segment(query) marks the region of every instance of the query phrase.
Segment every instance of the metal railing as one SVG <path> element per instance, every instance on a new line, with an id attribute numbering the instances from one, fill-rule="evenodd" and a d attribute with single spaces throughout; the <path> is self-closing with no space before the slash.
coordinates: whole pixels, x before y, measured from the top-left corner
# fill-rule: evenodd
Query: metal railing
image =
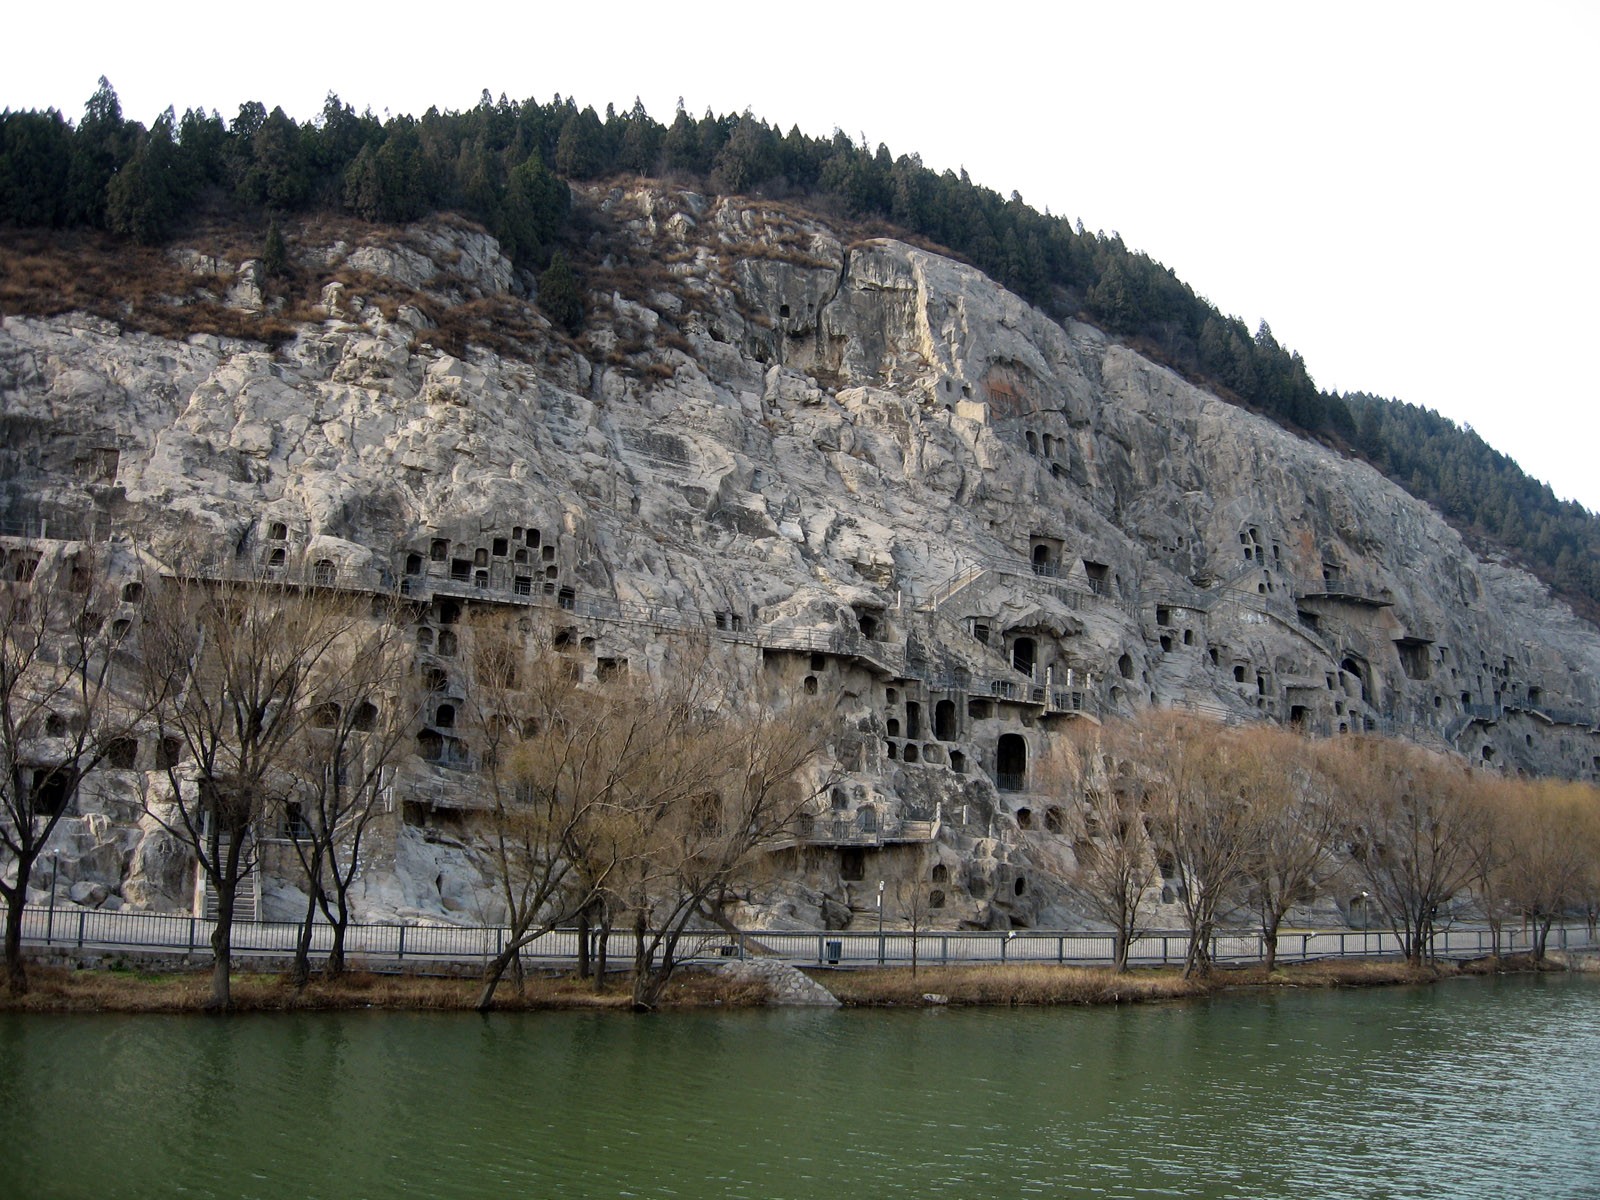
<path id="1" fill-rule="evenodd" d="M 771 956 L 792 962 L 848 966 L 910 963 L 914 954 L 923 963 L 1048 963 L 1093 966 L 1114 961 L 1111 933 L 1053 930 L 969 931 L 748 930 L 735 934 L 709 929 L 688 934 L 685 957 Z M 137 951 L 181 955 L 208 954 L 214 922 L 201 917 L 30 906 L 24 911 L 23 942 L 47 948 Z M 466 966 L 481 965 L 504 948 L 510 933 L 503 925 L 393 924 L 350 924 L 344 947 L 349 958 L 383 963 L 422 962 Z M 1277 953 L 1278 962 L 1304 962 L 1343 958 L 1396 958 L 1404 952 L 1398 936 L 1388 929 L 1280 931 Z M 237 922 L 232 925 L 232 952 L 241 957 L 287 958 L 293 954 L 301 927 L 297 922 Z M 1183 962 L 1189 936 L 1179 929 L 1142 933 L 1129 948 L 1129 964 L 1145 967 Z M 1431 953 L 1438 959 L 1485 958 L 1493 949 L 1491 930 L 1482 926 L 1455 926 L 1435 932 Z M 1225 964 L 1252 963 L 1265 958 L 1264 942 L 1256 931 L 1226 930 L 1211 939 L 1211 960 Z M 578 933 L 558 928 L 534 940 L 522 952 L 528 960 L 573 964 L 579 953 Z M 1600 949 L 1600 943 L 1585 924 L 1553 926 L 1548 945 L 1551 950 Z M 1501 955 L 1531 950 L 1532 930 L 1508 924 L 1499 934 Z M 613 930 L 606 948 L 612 962 L 626 961 L 633 953 L 633 932 Z M 325 955 L 331 947 L 333 928 L 320 922 L 313 929 L 312 955 Z"/>

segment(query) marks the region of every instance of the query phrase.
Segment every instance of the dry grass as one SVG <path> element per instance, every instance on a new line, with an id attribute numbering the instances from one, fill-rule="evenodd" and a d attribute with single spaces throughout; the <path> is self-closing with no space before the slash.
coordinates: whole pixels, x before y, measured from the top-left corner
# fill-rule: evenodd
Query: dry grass
<path id="1" fill-rule="evenodd" d="M 474 977 L 453 978 L 352 972 L 335 982 L 316 980 L 298 993 L 281 975 L 236 972 L 231 983 L 234 1006 L 238 1012 L 327 1011 L 361 1009 L 408 1011 L 472 1011 L 481 983 Z M 204 1010 L 210 987 L 210 970 L 162 972 L 34 966 L 29 970 L 30 992 L 19 998 L 0 993 L 0 1011 L 64 1013 L 198 1013 Z M 597 994 L 590 983 L 569 975 L 529 975 L 520 991 L 508 979 L 496 992 L 494 1008 L 507 1011 L 568 1010 L 629 1010 L 632 998 L 625 979 L 618 978 Z M 770 995 L 761 982 L 729 978 L 714 972 L 686 970 L 673 979 L 660 1006 L 664 1008 L 755 1007 L 764 1004 Z"/>
<path id="2" fill-rule="evenodd" d="M 1487 957 L 1460 964 L 1460 974 L 1473 975 L 1486 975 L 1520 973 L 1563 972 L 1571 969 L 1562 962 L 1549 959 L 1535 960 L 1528 952 L 1496 957 Z"/>
<path id="3" fill-rule="evenodd" d="M 909 968 L 806 971 L 849 1007 L 922 1007 L 934 1002 L 962 1006 L 1027 1007 L 1142 1003 L 1194 998 L 1240 987 L 1328 988 L 1426 984 L 1463 975 L 1562 969 L 1520 956 L 1462 964 L 1440 963 L 1418 968 L 1393 960 L 1332 960 L 1283 966 L 1269 974 L 1258 966 L 1216 970 L 1208 979 L 1185 980 L 1177 967 L 1132 970 L 1121 975 L 1108 969 L 1034 964 L 923 967 L 913 976 Z M 471 1011 L 480 983 L 475 977 L 441 977 L 353 972 L 333 983 L 317 979 L 299 993 L 280 975 L 236 971 L 233 982 L 234 1007 L 241 1013 L 365 1009 L 405 1011 Z M 31 992 L 17 999 L 0 992 L 0 1011 L 68 1013 L 197 1013 L 204 1010 L 210 983 L 209 970 L 150 972 L 117 968 L 85 969 L 35 965 L 30 970 Z M 529 975 L 520 991 L 507 980 L 496 993 L 495 1009 L 510 1011 L 569 1010 L 629 1010 L 632 1001 L 625 977 L 616 977 L 602 993 L 571 975 Z M 761 1007 L 771 995 L 762 981 L 689 968 L 677 973 L 663 1000 L 661 1008 Z"/>
<path id="4" fill-rule="evenodd" d="M 1222 986 L 1298 987 L 1317 988 L 1378 986 L 1427 983 L 1461 974 L 1463 969 L 1448 961 L 1419 967 L 1399 960 L 1328 960 L 1281 965 L 1269 975 L 1262 967 L 1254 966 L 1218 972 L 1213 980 Z"/>
<path id="5" fill-rule="evenodd" d="M 813 976 L 848 1006 L 924 1005 L 928 994 L 947 997 L 949 1004 L 1010 1007 L 1131 1003 L 1174 999 L 1205 994 L 1210 989 L 1202 982 L 1184 980 L 1176 969 L 1140 970 L 1119 974 L 1108 969 L 1042 965 L 927 966 L 913 975 L 908 968 L 814 972 Z"/>
<path id="6" fill-rule="evenodd" d="M 248 313 L 227 307 L 218 297 L 233 281 L 195 274 L 172 260 L 161 250 L 128 245 L 106 235 L 89 232 L 49 233 L 11 230 L 0 241 L 0 312 L 45 317 L 77 310 L 117 322 L 125 327 L 175 339 L 203 333 L 276 345 L 292 337 L 301 322 L 313 317 L 309 299 L 295 294 L 299 280 L 289 280 L 281 292 L 287 303 L 276 313 Z"/>
<path id="7" fill-rule="evenodd" d="M 926 1006 L 929 995 L 943 996 L 952 1005 L 1012 1007 L 1136 1003 L 1197 997 L 1241 987 L 1331 988 L 1423 984 L 1468 973 L 1484 973 L 1476 964 L 1441 963 L 1420 967 L 1389 960 L 1330 960 L 1281 966 L 1270 974 L 1258 966 L 1215 970 L 1208 978 L 1185 980 L 1178 968 L 1135 969 L 1119 975 L 1107 968 L 1086 968 L 1035 964 L 926 967 L 913 976 L 908 968 L 809 972 L 849 1007 Z M 1502 959 L 1497 970 L 1536 969 L 1530 964 L 1516 965 Z"/>
<path id="8" fill-rule="evenodd" d="M 228 307 L 221 299 L 235 279 L 196 274 L 175 261 L 167 250 L 134 246 L 107 235 L 90 232 L 6 231 L 0 238 L 0 313 L 49 317 L 76 311 L 114 321 L 124 327 L 174 339 L 206 334 L 278 345 L 292 338 L 302 325 L 321 322 L 320 291 L 327 282 L 338 282 L 393 322 L 403 304 L 415 307 L 434 326 L 419 338 L 456 357 L 466 357 L 470 345 L 480 345 L 510 358 L 532 361 L 553 339 L 530 305 L 506 295 L 460 300 L 461 286 L 446 272 L 423 291 L 409 289 L 391 280 L 344 268 L 322 272 L 295 270 L 285 279 L 269 281 L 265 290 L 270 300 L 283 302 L 276 312 L 251 313 Z M 196 231 L 174 243 L 236 262 L 257 256 L 262 235 L 236 226 L 215 226 Z M 322 217 L 295 233 L 296 244 L 378 240 L 373 228 L 361 227 L 366 236 L 357 238 L 349 224 Z M 391 241 L 405 242 L 399 230 L 387 230 Z"/>

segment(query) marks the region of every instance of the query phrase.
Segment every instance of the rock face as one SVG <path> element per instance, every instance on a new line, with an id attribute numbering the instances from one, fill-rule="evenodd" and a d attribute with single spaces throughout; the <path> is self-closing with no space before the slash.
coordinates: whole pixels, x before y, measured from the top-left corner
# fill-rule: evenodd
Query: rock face
<path id="1" fill-rule="evenodd" d="M 431 648 L 442 608 L 460 600 L 555 607 L 581 628 L 588 671 L 649 670 L 665 638 L 700 629 L 723 641 L 748 677 L 834 697 L 847 735 L 834 748 L 845 774 L 792 852 L 783 884 L 750 900 L 765 922 L 836 928 L 869 909 L 891 858 L 914 859 L 931 874 L 940 923 L 1072 922 L 1045 878 L 1061 855 L 1029 789 L 1052 730 L 1157 705 L 1300 726 L 1318 735 L 1369 729 L 1445 747 L 1506 770 L 1600 778 L 1600 635 L 1518 568 L 1477 558 L 1437 514 L 1369 469 L 1218 400 L 1086 325 L 1059 325 L 969 267 L 889 239 L 846 246 L 826 227 L 767 207 L 642 186 L 580 196 L 621 249 L 593 276 L 589 327 L 579 347 L 542 328 L 523 355 L 442 352 L 430 312 L 512 296 L 521 283 L 490 237 L 448 222 L 411 229 L 404 246 L 299 246 L 301 267 L 325 272 L 323 319 L 277 350 L 205 335 L 168 341 L 81 316 L 6 319 L 0 334 L 0 385 L 6 397 L 0 487 L 8 518 L 58 538 L 121 539 L 162 561 L 200 544 L 220 558 L 313 571 L 321 583 L 405 589 Z M 470 747 L 441 736 L 413 761 L 380 872 L 364 880 L 370 913 L 483 915 L 490 902 L 438 815 L 471 800 Z M 116 845 L 133 872 L 124 896 L 158 906 L 185 903 L 164 843 L 127 823 L 120 834 L 75 832 L 93 846 Z M 237 305 L 261 305 L 253 263 L 238 269 Z"/>

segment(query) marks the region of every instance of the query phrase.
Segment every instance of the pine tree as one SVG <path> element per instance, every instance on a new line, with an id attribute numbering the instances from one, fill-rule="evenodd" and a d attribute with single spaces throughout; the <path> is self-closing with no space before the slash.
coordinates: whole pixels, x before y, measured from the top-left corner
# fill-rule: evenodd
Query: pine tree
<path id="1" fill-rule="evenodd" d="M 176 173 L 177 149 L 172 137 L 173 114 L 170 108 L 157 121 L 129 159 L 107 184 L 105 204 L 106 225 L 113 231 L 127 235 L 146 245 L 158 244 L 167 237 L 178 215 L 180 207 Z"/>
<path id="2" fill-rule="evenodd" d="M 571 200 L 569 186 L 549 172 L 538 157 L 531 157 L 511 171 L 502 201 L 500 216 L 494 230 L 508 256 L 520 266 L 530 267 L 543 260 L 549 246 L 559 233 L 568 216 Z"/>
<path id="3" fill-rule="evenodd" d="M 64 199 L 67 190 L 72 150 L 71 129 L 57 111 L 0 113 L 0 220 L 20 226 L 59 226 L 67 217 Z"/>
<path id="4" fill-rule="evenodd" d="M 584 307 L 578 282 L 564 254 L 558 251 L 553 256 L 550 265 L 540 276 L 538 282 L 538 305 L 551 322 L 574 336 L 581 328 L 584 318 Z"/>
<path id="5" fill-rule="evenodd" d="M 104 226 L 107 185 L 129 154 L 129 136 L 116 93 L 106 78 L 101 76 L 97 89 L 86 104 L 85 113 L 74 132 L 66 198 L 68 223 Z"/>
<path id="6" fill-rule="evenodd" d="M 267 278 L 280 278 L 287 275 L 289 268 L 287 248 L 277 220 L 273 219 L 270 224 L 261 258 L 261 267 Z"/>

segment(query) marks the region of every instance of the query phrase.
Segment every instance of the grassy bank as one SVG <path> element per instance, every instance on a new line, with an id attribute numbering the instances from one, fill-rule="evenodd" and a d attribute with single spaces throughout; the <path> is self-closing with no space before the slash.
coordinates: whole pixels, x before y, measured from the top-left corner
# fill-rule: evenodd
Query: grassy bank
<path id="1" fill-rule="evenodd" d="M 1138 969 L 1119 974 L 1104 968 L 993 964 L 925 967 L 913 975 L 908 968 L 806 970 L 847 1007 L 921 1007 L 931 1005 L 1018 1007 L 1144 1003 L 1198 997 L 1237 988 L 1326 988 L 1428 983 L 1461 975 L 1564 969 L 1518 957 L 1417 968 L 1390 960 L 1335 960 L 1283 966 L 1269 974 L 1259 966 L 1215 970 L 1209 978 L 1185 980 L 1177 967 Z M 210 986 L 209 971 L 146 971 L 111 968 L 83 969 L 39 965 L 29 971 L 32 990 L 20 999 L 0 993 L 0 1011 L 67 1013 L 197 1013 L 203 1010 Z M 472 1011 L 478 992 L 477 979 L 353 972 L 336 981 L 316 980 L 299 992 L 278 975 L 240 972 L 233 979 L 234 1006 L 240 1013 L 367 1009 L 402 1011 Z M 628 1011 L 632 1002 L 626 981 L 620 978 L 602 992 L 569 975 L 530 975 L 521 990 L 507 982 L 496 992 L 496 1010 Z M 770 996 L 764 984 L 711 971 L 685 970 L 671 983 L 662 1008 L 762 1007 Z"/>
<path id="2" fill-rule="evenodd" d="M 280 1012 L 372 1009 L 402 1011 L 473 1011 L 481 985 L 477 979 L 349 973 L 335 981 L 315 980 L 298 992 L 280 975 L 237 972 L 232 979 L 232 995 L 237 1012 Z M 0 1011 L 67 1013 L 202 1013 L 210 988 L 210 970 L 163 972 L 35 966 L 29 970 L 30 992 L 19 998 L 0 993 Z M 495 993 L 496 1011 L 581 1010 L 629 1010 L 632 1001 L 626 980 L 619 979 L 597 994 L 591 983 L 568 976 L 529 975 L 520 991 L 507 981 Z M 662 1008 L 758 1007 L 769 997 L 762 984 L 699 971 L 685 971 L 672 981 L 662 1002 Z"/>
<path id="3" fill-rule="evenodd" d="M 1218 969 L 1205 979 L 1184 979 L 1178 967 L 1139 969 L 1119 974 L 1108 969 L 1030 965 L 994 965 L 921 968 L 914 976 L 908 968 L 822 972 L 809 972 L 847 1005 L 863 1007 L 920 1006 L 932 1003 L 984 1006 L 1034 1006 L 1138 1003 L 1197 997 L 1239 987 L 1286 987 L 1319 988 L 1423 983 L 1460 973 L 1452 963 L 1416 969 L 1402 962 L 1332 960 L 1282 967 L 1270 973 L 1259 967 Z"/>

